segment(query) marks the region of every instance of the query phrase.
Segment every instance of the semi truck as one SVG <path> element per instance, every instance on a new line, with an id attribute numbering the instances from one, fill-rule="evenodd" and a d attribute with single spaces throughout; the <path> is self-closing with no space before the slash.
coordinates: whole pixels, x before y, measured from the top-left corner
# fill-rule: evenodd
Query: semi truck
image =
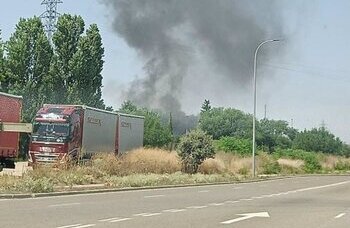
<path id="1" fill-rule="evenodd" d="M 14 168 L 14 159 L 18 157 L 19 151 L 19 144 L 20 132 L 30 133 L 32 129 L 32 124 L 21 123 L 22 105 L 22 97 L 0 92 L 0 166 L 8 168 Z"/>
<path id="2" fill-rule="evenodd" d="M 67 105 L 45 104 L 37 113 L 34 119 L 33 126 L 33 130 L 29 147 L 29 165 L 41 163 L 65 163 L 69 161 L 77 161 L 80 159 L 89 159 L 93 155 L 97 153 L 114 153 L 118 155 L 122 154 L 130 150 L 143 146 L 144 124 L 144 117 L 108 111 L 94 108 L 82 105 Z"/>

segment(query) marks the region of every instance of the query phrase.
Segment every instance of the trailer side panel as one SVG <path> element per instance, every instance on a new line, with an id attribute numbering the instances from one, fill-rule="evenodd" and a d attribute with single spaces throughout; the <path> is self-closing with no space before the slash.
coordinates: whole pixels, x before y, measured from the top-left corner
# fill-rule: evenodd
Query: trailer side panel
<path id="1" fill-rule="evenodd" d="M 20 123 L 21 119 L 22 99 L 21 97 L 13 96 L 8 94 L 0 93 L 0 122 L 16 123 Z M 17 157 L 18 153 L 19 141 L 19 133 L 13 132 L 0 132 L 0 158 L 13 158 Z"/>
<path id="2" fill-rule="evenodd" d="M 118 138 L 119 144 L 119 153 L 124 153 L 133 149 L 135 149 L 143 146 L 144 126 L 144 118 L 140 117 L 124 115 L 125 114 L 119 114 L 119 140 Z"/>
<path id="3" fill-rule="evenodd" d="M 95 109 L 91 109 L 87 107 L 84 111 L 84 118 L 82 140 L 82 152 L 91 155 L 95 153 L 106 152 L 115 152 L 116 134 L 118 115 L 116 114 Z"/>

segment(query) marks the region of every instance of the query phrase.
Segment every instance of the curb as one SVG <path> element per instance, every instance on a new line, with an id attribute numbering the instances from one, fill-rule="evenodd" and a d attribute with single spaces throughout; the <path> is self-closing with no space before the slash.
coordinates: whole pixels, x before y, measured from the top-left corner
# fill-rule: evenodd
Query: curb
<path id="1" fill-rule="evenodd" d="M 46 197 L 61 196 L 74 195 L 89 194 L 98 193 L 119 192 L 136 191 L 157 189 L 176 188 L 181 188 L 201 186 L 225 185 L 234 184 L 250 183 L 283 179 L 292 178 L 295 176 L 280 176 L 276 177 L 268 178 L 270 177 L 264 177 L 260 179 L 253 179 L 240 181 L 228 182 L 204 183 L 193 184 L 173 185 L 150 186 L 142 187 L 113 188 L 104 188 L 103 189 L 104 185 L 76 185 L 71 188 L 87 188 L 83 190 L 63 191 L 59 191 L 47 193 L 35 193 L 13 194 L 0 194 L 0 199 L 16 199 L 37 198 Z M 66 186 L 61 189 L 72 189 L 68 186 Z M 103 187 L 97 190 L 96 187 Z M 93 189 L 87 189 L 91 187 Z"/>
<path id="2" fill-rule="evenodd" d="M 36 193 L 14 194 L 0 194 L 0 199 L 20 199 L 37 198 L 48 197 L 61 196 L 78 195 L 100 193 L 136 191 L 157 189 L 176 188 L 181 188 L 201 186 L 225 185 L 234 184 L 254 183 L 259 182 L 284 179 L 293 178 L 315 177 L 318 176 L 350 176 L 350 174 L 310 174 L 308 175 L 301 175 L 279 176 L 264 176 L 259 179 L 250 179 L 241 181 L 227 182 L 205 183 L 192 184 L 174 185 L 149 186 L 143 187 L 138 187 L 116 188 L 103 188 L 106 187 L 102 184 L 84 185 L 76 185 L 71 188 L 67 186 L 62 187 L 61 189 L 80 189 L 84 188 L 84 190 L 79 190 L 59 191 L 47 193 Z"/>

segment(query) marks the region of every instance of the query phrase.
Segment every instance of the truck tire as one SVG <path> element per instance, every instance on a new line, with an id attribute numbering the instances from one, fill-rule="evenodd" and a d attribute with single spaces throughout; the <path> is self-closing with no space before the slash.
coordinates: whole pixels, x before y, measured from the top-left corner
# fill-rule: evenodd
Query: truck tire
<path id="1" fill-rule="evenodd" d="M 5 164 L 4 162 L 5 166 L 4 164 L 5 168 L 14 169 L 15 169 L 15 162 L 12 160 L 7 160 L 9 159 L 5 160 Z"/>

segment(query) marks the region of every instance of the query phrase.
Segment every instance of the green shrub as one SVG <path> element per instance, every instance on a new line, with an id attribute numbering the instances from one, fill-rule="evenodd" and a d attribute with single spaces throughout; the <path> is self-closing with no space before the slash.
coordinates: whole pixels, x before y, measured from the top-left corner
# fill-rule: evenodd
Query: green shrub
<path id="1" fill-rule="evenodd" d="M 181 137 L 178 147 L 178 154 L 181 159 L 183 164 L 183 168 L 184 172 L 189 173 L 196 173 L 200 164 L 202 164 L 205 159 L 210 158 L 214 158 L 215 152 L 212 137 L 207 134 L 201 130 L 192 130 L 191 132 Z"/>
<path id="2" fill-rule="evenodd" d="M 335 170 L 343 171 L 348 170 L 350 170 L 350 163 L 346 161 L 338 161 L 335 165 Z"/>
<path id="3" fill-rule="evenodd" d="M 252 144 L 251 140 L 238 138 L 234 137 L 223 137 L 216 141 L 216 146 L 218 150 L 221 150 L 228 153 L 236 153 L 242 155 L 250 155 L 252 150 Z"/>
<path id="4" fill-rule="evenodd" d="M 291 149 L 288 149 L 284 150 L 279 150 L 274 153 L 274 157 L 277 158 L 285 157 L 293 159 L 299 159 L 304 161 L 305 163 L 303 167 L 303 168 L 306 173 L 314 173 L 320 171 L 322 167 L 319 161 L 317 154 L 314 152 L 309 152 L 302 150 L 299 149 L 295 150 Z"/>
<path id="5" fill-rule="evenodd" d="M 261 170 L 260 172 L 264 174 L 276 174 L 280 173 L 281 169 L 281 168 L 277 160 L 270 156 L 265 153 L 260 153 L 259 156 L 259 165 Z"/>
<path id="6" fill-rule="evenodd" d="M 53 187 L 54 185 L 51 179 L 45 177 L 40 179 L 34 179 L 30 177 L 25 177 L 18 187 L 21 192 L 40 193 L 52 192 L 53 191 Z"/>

